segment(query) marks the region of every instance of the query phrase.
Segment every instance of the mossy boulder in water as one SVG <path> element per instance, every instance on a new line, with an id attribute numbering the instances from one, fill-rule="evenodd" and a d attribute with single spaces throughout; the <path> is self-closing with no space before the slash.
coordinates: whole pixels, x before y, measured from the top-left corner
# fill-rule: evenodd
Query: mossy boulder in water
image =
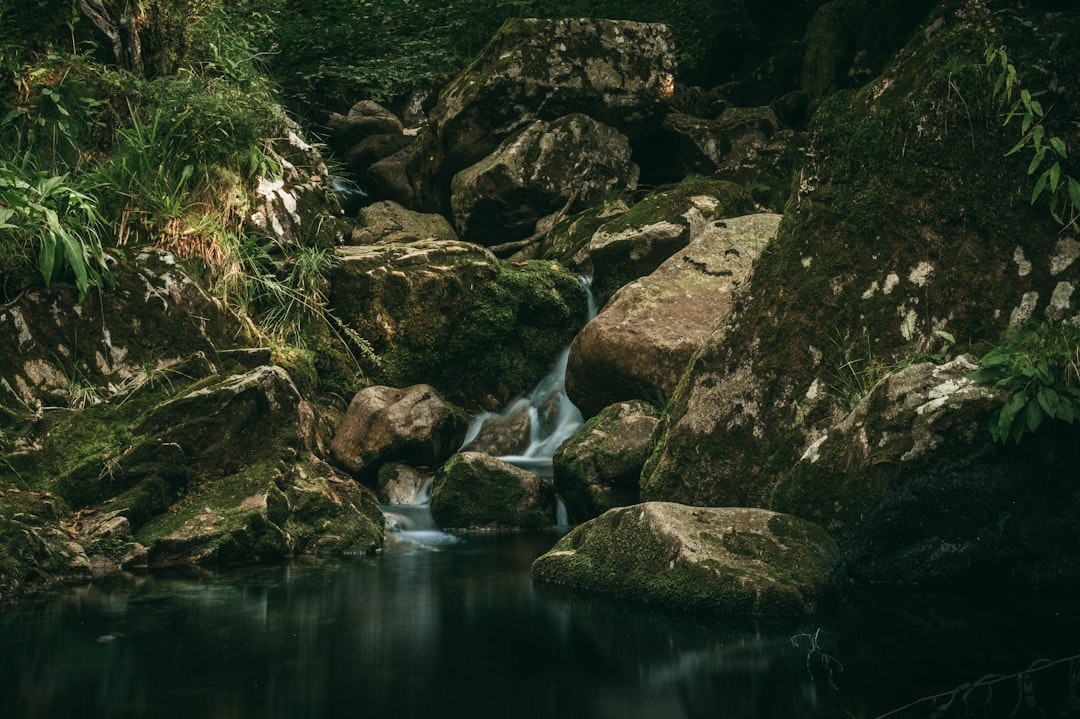
<path id="1" fill-rule="evenodd" d="M 607 405 L 626 400 L 664 401 L 674 393 L 678 381 L 692 356 L 727 318 L 733 305 L 733 293 L 748 282 L 755 262 L 775 235 L 781 219 L 778 214 L 760 213 L 707 223 L 695 228 L 688 246 L 673 254 L 649 275 L 624 285 L 573 341 L 568 359 L 566 382 L 568 395 L 585 416 L 591 416 Z"/>
<path id="2" fill-rule="evenodd" d="M 578 522 L 594 517 L 611 508 L 637 503 L 640 471 L 651 450 L 651 437 L 660 417 L 656 409 L 641 400 L 613 404 L 588 421 L 576 432 L 559 446 L 553 457 L 553 478 L 572 518 Z"/>
<path id="3" fill-rule="evenodd" d="M 817 612 L 837 585 L 838 553 L 835 544 L 824 530 L 810 522 L 761 509 L 692 507 L 662 502 L 652 502 L 611 510 L 571 531 L 532 566 L 534 580 L 593 593 L 609 594 L 639 602 L 721 614 L 799 615 Z"/>
<path id="4" fill-rule="evenodd" d="M 331 281 L 330 302 L 343 322 L 369 341 L 380 360 L 364 368 L 371 382 L 399 387 L 422 383 L 430 384 L 451 402 L 469 408 L 484 407 L 492 409 L 529 390 L 548 372 L 550 365 L 584 322 L 587 296 L 578 279 L 553 262 L 502 263 L 482 247 L 466 243 L 425 240 L 420 242 L 340 248 L 341 263 Z"/>
<path id="5" fill-rule="evenodd" d="M 551 526 L 555 523 L 555 499 L 553 489 L 536 475 L 497 458 L 475 452 L 463 452 L 451 458 L 436 474 L 431 497 L 431 514 L 437 525 L 444 529 L 532 528 Z"/>
<path id="6" fill-rule="evenodd" d="M 812 150 L 775 242 L 758 263 L 749 287 L 737 296 L 732 319 L 701 348 L 676 391 L 670 415 L 642 477 L 642 497 L 708 505 L 769 506 L 775 484 L 848 407 L 852 378 L 856 395 L 865 392 L 876 371 L 924 353 L 958 352 L 997 341 L 1006 327 L 1035 318 L 1076 317 L 1078 308 L 1068 288 L 1080 286 L 1080 265 L 1061 251 L 1068 242 L 1043 203 L 1032 204 L 1028 159 L 1006 155 L 1020 135 L 1014 122 L 1004 127 L 982 65 L 985 44 L 1007 42 L 1035 70 L 1031 38 L 1023 25 L 987 14 L 981 2 L 943 2 L 885 73 L 856 92 L 836 94 L 821 104 L 812 124 Z M 1080 66 L 1074 47 L 1062 45 L 1052 57 L 1071 69 Z M 1078 18 L 1071 14 L 1054 21 L 1072 28 Z M 1062 98 L 1060 108 L 1068 115 L 1071 99 Z M 1001 22 L 992 36 L 987 26 Z"/>

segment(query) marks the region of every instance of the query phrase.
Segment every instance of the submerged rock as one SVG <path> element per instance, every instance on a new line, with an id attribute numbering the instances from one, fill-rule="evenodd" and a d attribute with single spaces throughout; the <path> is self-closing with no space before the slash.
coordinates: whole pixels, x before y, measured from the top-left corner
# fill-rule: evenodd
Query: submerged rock
<path id="1" fill-rule="evenodd" d="M 640 471 L 652 448 L 651 437 L 659 419 L 659 413 L 649 404 L 637 400 L 610 405 L 591 419 L 558 447 L 553 458 L 554 482 L 562 497 L 573 520 L 582 521 L 596 516 L 614 507 L 638 503 Z"/>
<path id="2" fill-rule="evenodd" d="M 443 529 L 536 528 L 551 526 L 555 523 L 555 503 L 554 490 L 536 475 L 495 457 L 475 452 L 463 452 L 451 458 L 436 474 L 431 499 L 431 514 L 437 525 Z"/>
<path id="3" fill-rule="evenodd" d="M 334 462 L 360 479 L 373 478 L 381 465 L 391 461 L 399 461 L 419 466 L 436 467 L 452 455 L 464 439 L 468 422 L 463 412 L 447 403 L 434 388 L 427 385 L 415 385 L 404 389 L 381 386 L 368 387 L 357 393 L 351 401 L 330 447 Z"/>
<path id="4" fill-rule="evenodd" d="M 810 614 L 819 610 L 837 585 L 838 555 L 836 546 L 826 532 L 813 523 L 761 509 L 691 507 L 669 503 L 651 502 L 612 510 L 574 529 L 533 563 L 532 571 L 535 581 L 681 609 L 729 614 Z"/>
<path id="5" fill-rule="evenodd" d="M 721 326 L 731 312 L 734 292 L 749 281 L 754 263 L 778 231 L 780 215 L 761 213 L 707 223 L 698 229 L 688 246 L 672 255 L 652 273 L 622 287 L 587 326 L 573 339 L 567 369 L 567 393 L 585 416 L 592 416 L 609 404 L 631 399 L 663 403 L 674 394 L 676 385 L 691 358 L 713 332 Z"/>

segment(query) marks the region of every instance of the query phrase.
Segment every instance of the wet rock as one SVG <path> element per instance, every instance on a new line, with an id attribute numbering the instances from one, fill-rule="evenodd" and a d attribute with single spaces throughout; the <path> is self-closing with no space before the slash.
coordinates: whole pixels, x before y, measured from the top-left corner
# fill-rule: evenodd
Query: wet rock
<path id="1" fill-rule="evenodd" d="M 534 474 L 491 456 L 474 452 L 463 452 L 451 458 L 436 474 L 431 499 L 431 514 L 437 525 L 444 529 L 537 528 L 555 524 L 555 501 L 553 489 Z"/>
<path id="2" fill-rule="evenodd" d="M 477 419 L 482 419 L 482 423 L 475 437 L 462 449 L 496 456 L 517 455 L 522 453 L 529 447 L 532 422 L 528 399 L 519 399 L 509 405 L 498 413 L 486 413 Z"/>
<path id="3" fill-rule="evenodd" d="M 391 462 L 380 467 L 378 474 L 378 486 L 377 493 L 380 501 L 391 504 L 417 504 L 425 500 L 434 476 L 433 472 L 397 462 Z"/>
<path id="4" fill-rule="evenodd" d="M 593 275 L 593 268 L 589 250 L 589 243 L 593 235 L 603 224 L 620 216 L 631 209 L 627 199 L 622 196 L 608 198 L 600 205 L 560 219 L 551 229 L 536 249 L 536 257 L 544 259 L 550 259 L 558 261 L 572 271 L 588 275 Z"/>
<path id="5" fill-rule="evenodd" d="M 573 521 L 582 521 L 595 517 L 611 508 L 635 504 L 639 501 L 639 480 L 641 469 L 651 450 L 651 437 L 660 416 L 654 407 L 642 401 L 619 402 L 606 408 L 587 422 L 557 449 L 553 458 L 554 484 L 562 497 Z"/>
<path id="6" fill-rule="evenodd" d="M 60 498 L 48 492 L 4 489 L 0 491 L 0 598 L 10 598 L 31 584 L 39 585 L 66 579 L 82 579 L 89 575 L 89 567 L 72 566 L 71 559 L 81 553 L 73 554 L 69 545 L 72 536 L 58 527 L 68 513 L 68 505 Z"/>
<path id="7" fill-rule="evenodd" d="M 678 184 L 661 188 L 647 196 L 625 213 L 601 225 L 590 238 L 589 253 L 594 270 L 593 288 L 598 304 L 603 305 L 620 287 L 633 280 L 649 274 L 674 253 L 684 247 L 712 221 L 753 212 L 755 208 L 746 190 L 730 183 L 701 179 L 689 179 Z"/>
<path id="8" fill-rule="evenodd" d="M 817 612 L 837 585 L 838 554 L 835 543 L 821 527 L 790 516 L 759 509 L 691 507 L 669 503 L 651 502 L 612 510 L 574 529 L 532 564 L 534 580 L 592 593 L 608 594 L 639 602 L 727 615 L 738 614 L 799 615 Z"/>
<path id="9" fill-rule="evenodd" d="M 360 479 L 373 478 L 380 465 L 392 461 L 399 461 L 419 466 L 436 467 L 444 461 L 461 445 L 467 426 L 467 419 L 461 411 L 447 403 L 433 387 L 426 385 L 415 385 L 404 389 L 382 386 L 364 388 L 353 397 L 330 448 L 334 462 Z"/>
<path id="10" fill-rule="evenodd" d="M 421 208 L 435 211 L 448 206 L 450 178 L 492 153 L 501 142 L 537 120 L 552 120 L 579 111 L 632 137 L 660 123 L 674 85 L 675 58 L 669 32 L 664 25 L 593 19 L 510 19 L 504 24 L 478 58 L 441 92 L 411 174 Z"/>
<path id="11" fill-rule="evenodd" d="M 478 245 L 459 242 L 424 240 L 412 243 L 346 247 L 340 250 L 341 263 L 332 276 L 329 300 L 344 323 L 370 342 L 381 362 L 363 368 L 371 382 L 399 387 L 420 383 L 432 384 L 445 398 L 464 407 L 493 409 L 528 391 L 546 374 L 560 349 L 565 347 L 584 320 L 586 299 L 580 280 L 552 262 L 503 263 Z"/>
<path id="12" fill-rule="evenodd" d="M 420 213 L 409 210 L 394 201 L 381 201 L 360 209 L 351 237 L 351 244 L 358 245 L 380 243 L 406 243 L 424 239 L 446 240 L 453 241 L 459 239 L 451 224 L 443 216 L 432 213 Z"/>
<path id="13" fill-rule="evenodd" d="M 451 184 L 451 205 L 457 226 L 463 238 L 479 244 L 490 245 L 522 239 L 532 234 L 538 220 L 564 207 L 573 194 L 576 198 L 570 209 L 581 209 L 600 202 L 612 191 L 636 189 L 638 169 L 630 160 L 631 151 L 627 138 L 611 128 L 581 114 L 572 114 L 550 122 L 538 120 L 504 142 L 492 154 L 455 175 Z"/>
<path id="14" fill-rule="evenodd" d="M 623 286 L 572 342 L 567 369 L 567 393 L 585 416 L 592 416 L 611 403 L 631 399 L 663 403 L 674 394 L 676 384 L 692 356 L 731 313 L 734 291 L 748 282 L 755 262 L 768 243 L 775 237 L 781 219 L 780 215 L 761 213 L 691 226 L 696 231 L 688 246 L 672 255 L 651 274 Z"/>

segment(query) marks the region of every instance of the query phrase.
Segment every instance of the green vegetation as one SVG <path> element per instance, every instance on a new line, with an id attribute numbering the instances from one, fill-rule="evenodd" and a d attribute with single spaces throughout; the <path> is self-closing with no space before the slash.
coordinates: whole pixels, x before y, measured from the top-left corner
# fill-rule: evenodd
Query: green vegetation
<path id="1" fill-rule="evenodd" d="M 1044 166 L 1048 158 L 1053 161 L 1037 177 L 1031 196 L 1033 205 L 1045 191 L 1049 191 L 1050 213 L 1058 223 L 1072 229 L 1080 229 L 1080 181 L 1070 173 L 1067 165 L 1069 158 L 1067 142 L 1061 136 L 1048 134 L 1046 122 L 1047 114 L 1037 96 L 1021 85 L 1015 66 L 1009 60 L 1007 49 L 1003 46 L 986 49 L 986 65 L 993 71 L 999 66 L 992 94 L 1005 118 L 1006 126 L 1015 118 L 1020 118 L 1022 137 L 1006 155 L 1029 151 L 1033 153 L 1027 172 L 1031 176 Z"/>
<path id="2" fill-rule="evenodd" d="M 979 369 L 969 375 L 971 379 L 1005 390 L 1009 393 L 1009 400 L 993 414 L 989 432 L 995 441 L 1002 443 L 1010 440 L 1019 444 L 1024 434 L 1036 432 L 1046 419 L 1057 420 L 1071 424 L 1080 417 L 1080 328 L 1065 323 L 1047 323 L 1030 326 L 1012 333 L 1002 343 L 981 357 Z"/>

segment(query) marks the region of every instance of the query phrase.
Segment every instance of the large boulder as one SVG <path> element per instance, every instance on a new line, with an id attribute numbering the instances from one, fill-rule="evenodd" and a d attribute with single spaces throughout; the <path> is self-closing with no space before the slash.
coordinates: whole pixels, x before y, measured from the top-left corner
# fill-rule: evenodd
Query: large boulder
<path id="1" fill-rule="evenodd" d="M 450 401 L 464 407 L 493 409 L 528 391 L 546 374 L 559 351 L 568 344 L 586 317 L 586 295 L 578 279 L 553 262 L 533 262 L 513 265 L 498 261 L 488 250 L 469 243 L 423 240 L 417 242 L 345 247 L 338 250 L 341 262 L 332 275 L 329 300 L 344 324 L 369 341 L 379 359 L 363 367 L 370 382 L 399 387 L 428 382 Z"/>
<path id="2" fill-rule="evenodd" d="M 680 609 L 728 614 L 798 615 L 817 612 L 836 586 L 839 563 L 836 545 L 824 530 L 810 522 L 765 510 L 741 508 L 698 508 L 668 503 L 654 502 L 613 509 L 573 530 L 534 562 L 532 572 L 536 581 Z"/>
<path id="3" fill-rule="evenodd" d="M 651 274 L 626 285 L 611 298 L 600 313 L 573 339 L 567 369 L 567 393 L 585 416 L 592 416 L 609 404 L 630 399 L 664 403 L 674 393 L 677 382 L 692 356 L 731 313 L 733 291 L 749 281 L 754 263 L 775 234 L 782 218 L 778 215 L 762 213 L 707 223 L 693 235 L 690 244 L 670 257 Z"/>
<path id="4" fill-rule="evenodd" d="M 994 411 L 1004 403 L 1004 393 L 967 377 L 978 365 L 967 355 L 943 365 L 919 363 L 886 375 L 852 411 L 812 444 L 775 488 L 773 507 L 815 521 L 830 531 L 843 550 L 853 575 L 868 581 L 935 583 L 996 583 L 1003 579 L 1022 584 L 1080 578 L 1074 553 L 1061 550 L 1080 544 L 1080 530 L 1073 519 L 1080 510 L 1080 494 L 1075 469 L 1080 459 L 1080 430 L 1051 421 L 1021 447 L 1006 447 L 993 443 L 987 428 Z"/>
<path id="5" fill-rule="evenodd" d="M 713 221 L 750 213 L 756 210 L 746 189 L 728 182 L 694 178 L 654 191 L 621 215 L 605 222 L 590 237 L 588 250 L 594 272 L 593 292 L 601 306 L 621 287 L 631 281 L 649 274 L 677 251 L 685 247 Z"/>
<path id="6" fill-rule="evenodd" d="M 553 488 L 534 474 L 495 457 L 475 452 L 463 452 L 451 458 L 436 474 L 430 505 L 432 517 L 441 529 L 535 528 L 551 526 L 555 523 L 555 500 Z"/>
<path id="7" fill-rule="evenodd" d="M 403 124 L 390 110 L 370 100 L 361 100 L 353 105 L 345 116 L 335 112 L 330 113 L 327 124 L 330 135 L 327 142 L 336 153 L 343 153 L 365 139 L 373 136 L 397 134 L 402 136 Z"/>
<path id="8" fill-rule="evenodd" d="M 410 169 L 420 208 L 434 211 L 448 206 L 451 177 L 489 155 L 503 141 L 537 120 L 553 120 L 579 111 L 634 138 L 660 123 L 674 85 L 675 58 L 669 31 L 664 25 L 584 18 L 580 19 L 508 19 L 474 62 L 444 89 L 431 115 L 429 128 Z"/>
<path id="9" fill-rule="evenodd" d="M 643 473 L 642 497 L 706 505 L 769 506 L 775 485 L 849 405 L 847 383 L 853 372 L 860 385 L 874 370 L 946 351 L 960 353 L 998 340 L 1007 327 L 1029 321 L 1076 317 L 1080 311 L 1071 290 L 1080 285 L 1080 264 L 1045 205 L 1031 203 L 1030 158 L 1007 154 L 1020 136 L 1014 122 L 1003 128 L 983 78 L 953 73 L 956 61 L 981 66 L 990 18 L 978 12 L 954 14 L 957 3 L 946 3 L 928 27 L 882 76 L 856 92 L 833 95 L 817 111 L 812 129 L 812 151 L 775 242 L 760 260 L 728 323 L 705 343 L 679 385 L 654 452 Z M 992 41 L 1025 46 L 1024 36 L 1005 23 Z M 935 88 L 952 83 L 957 90 L 944 99 Z"/>
<path id="10" fill-rule="evenodd" d="M 372 386 L 359 391 L 352 399 L 330 447 L 332 459 L 358 479 L 372 479 L 383 463 L 398 461 L 417 466 L 437 467 L 457 450 L 465 436 L 467 420 L 463 412 L 447 403 L 434 388 L 421 384 L 402 389 L 383 386 Z"/>
<path id="11" fill-rule="evenodd" d="M 613 404 L 588 421 L 556 450 L 553 457 L 554 482 L 573 520 L 582 521 L 596 516 L 614 507 L 638 503 L 640 473 L 651 449 L 651 436 L 659 420 L 659 413 L 650 405 L 640 400 Z"/>
<path id="12" fill-rule="evenodd" d="M 572 114 L 552 121 L 538 120 L 507 140 L 488 156 L 454 176 L 451 185 L 451 206 L 457 227 L 464 239 L 484 245 L 492 245 L 521 239 L 532 234 L 539 219 L 558 211 L 573 197 L 572 209 L 580 209 L 600 203 L 612 191 L 635 190 L 639 168 L 630 160 L 631 150 L 627 138 L 617 131 L 582 114 Z"/>

